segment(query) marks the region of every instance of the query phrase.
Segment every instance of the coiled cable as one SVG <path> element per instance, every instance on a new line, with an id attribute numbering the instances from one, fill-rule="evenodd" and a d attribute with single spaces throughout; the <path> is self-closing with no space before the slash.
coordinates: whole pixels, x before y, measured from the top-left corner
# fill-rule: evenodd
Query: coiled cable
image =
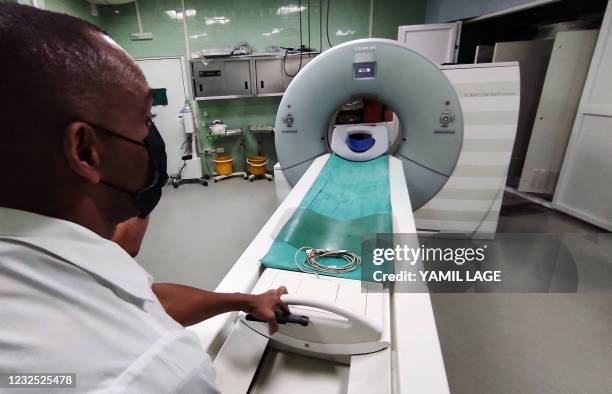
<path id="1" fill-rule="evenodd" d="M 305 246 L 298 249 L 294 256 L 294 261 L 299 271 L 318 274 L 321 273 L 333 273 L 337 274 L 346 273 L 356 270 L 361 266 L 361 260 L 360 256 L 348 250 L 319 249 L 308 246 Z M 321 263 L 320 260 L 325 258 L 340 258 L 345 260 L 347 264 L 339 265 L 326 265 Z M 299 259 L 299 255 L 301 251 L 305 251 L 306 255 L 303 259 Z"/>

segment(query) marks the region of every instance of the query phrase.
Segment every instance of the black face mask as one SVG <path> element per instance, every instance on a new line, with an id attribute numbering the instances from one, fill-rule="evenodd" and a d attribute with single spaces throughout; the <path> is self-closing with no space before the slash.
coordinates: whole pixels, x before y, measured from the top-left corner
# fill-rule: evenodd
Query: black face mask
<path id="1" fill-rule="evenodd" d="M 151 180 L 145 188 L 139 191 L 133 192 L 113 183 L 103 180 L 100 183 L 127 194 L 131 196 L 135 205 L 139 212 L 138 217 L 145 218 L 151 213 L 158 203 L 161 197 L 162 191 L 168 180 L 167 167 L 167 159 L 164 141 L 154 123 L 150 123 L 148 136 L 144 138 L 143 142 L 138 141 L 109 130 L 90 123 L 93 128 L 125 141 L 147 149 L 150 161 L 153 167 L 154 172 Z"/>

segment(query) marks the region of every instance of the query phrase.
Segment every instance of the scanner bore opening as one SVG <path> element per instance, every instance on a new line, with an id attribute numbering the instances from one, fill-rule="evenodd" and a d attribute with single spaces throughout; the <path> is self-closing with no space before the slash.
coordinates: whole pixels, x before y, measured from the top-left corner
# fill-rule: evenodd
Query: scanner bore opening
<path id="1" fill-rule="evenodd" d="M 388 155 L 393 155 L 397 152 L 402 141 L 402 129 L 399 119 L 391 107 L 379 100 L 376 96 L 363 94 L 354 96 L 349 100 L 334 111 L 331 117 L 326 136 L 327 149 L 331 152 L 331 142 L 334 129 L 336 125 L 384 125 L 389 131 L 389 135 L 390 145 L 388 151 Z"/>

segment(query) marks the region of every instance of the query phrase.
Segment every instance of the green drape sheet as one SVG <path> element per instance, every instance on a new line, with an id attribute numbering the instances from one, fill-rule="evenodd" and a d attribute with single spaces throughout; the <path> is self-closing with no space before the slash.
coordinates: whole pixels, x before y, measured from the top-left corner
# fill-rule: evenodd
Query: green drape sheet
<path id="1" fill-rule="evenodd" d="M 332 154 L 314 183 L 301 202 L 299 207 L 292 215 L 277 236 L 268 252 L 260 261 L 265 267 L 297 271 L 294 256 L 298 249 L 303 246 L 333 249 L 346 249 L 361 255 L 361 244 L 363 236 L 369 234 L 392 233 L 392 222 L 389 183 L 389 159 L 387 155 L 365 162 L 352 162 Z M 361 279 L 361 268 L 348 273 L 329 275 L 353 279 Z M 321 262 L 330 265 L 344 264 L 342 259 L 327 258 Z M 306 254 L 302 250 L 298 258 L 303 259 Z"/>

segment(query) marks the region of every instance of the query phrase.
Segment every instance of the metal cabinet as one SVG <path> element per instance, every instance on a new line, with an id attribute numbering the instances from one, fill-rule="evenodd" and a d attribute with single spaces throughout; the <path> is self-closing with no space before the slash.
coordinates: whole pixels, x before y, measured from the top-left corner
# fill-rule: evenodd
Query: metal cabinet
<path id="1" fill-rule="evenodd" d="M 207 98 L 228 96 L 237 97 L 247 97 L 253 94 L 251 83 L 251 63 L 250 59 L 239 58 L 237 59 L 215 59 L 209 60 L 207 65 L 200 61 L 192 61 L 193 90 L 196 97 L 203 97 Z"/>
<path id="2" fill-rule="evenodd" d="M 301 55 L 301 61 L 299 53 L 286 56 L 278 55 L 261 55 L 208 59 L 206 63 L 199 60 L 192 60 L 191 64 L 194 98 L 200 100 L 262 96 L 281 96 L 297 72 L 316 56 L 315 52 Z"/>
<path id="3" fill-rule="evenodd" d="M 496 43 L 493 56 L 493 63 L 515 61 L 520 63 L 521 96 L 519 117 L 516 136 L 508 173 L 508 186 L 514 187 L 518 186 L 527 150 L 535 119 L 537 108 L 549 63 L 551 53 L 554 43 L 552 39 L 532 40 Z"/>
<path id="4" fill-rule="evenodd" d="M 275 58 L 254 59 L 256 78 L 256 84 L 255 88 L 258 96 L 259 95 L 282 94 L 284 90 L 283 86 L 282 71 L 281 67 L 282 65 L 280 59 L 277 57 Z"/>
<path id="5" fill-rule="evenodd" d="M 527 150 L 518 188 L 519 191 L 552 195 L 555 189 L 576 113 L 591 61 L 592 56 L 598 36 L 598 30 L 561 31 L 556 36 L 545 78 Z"/>

